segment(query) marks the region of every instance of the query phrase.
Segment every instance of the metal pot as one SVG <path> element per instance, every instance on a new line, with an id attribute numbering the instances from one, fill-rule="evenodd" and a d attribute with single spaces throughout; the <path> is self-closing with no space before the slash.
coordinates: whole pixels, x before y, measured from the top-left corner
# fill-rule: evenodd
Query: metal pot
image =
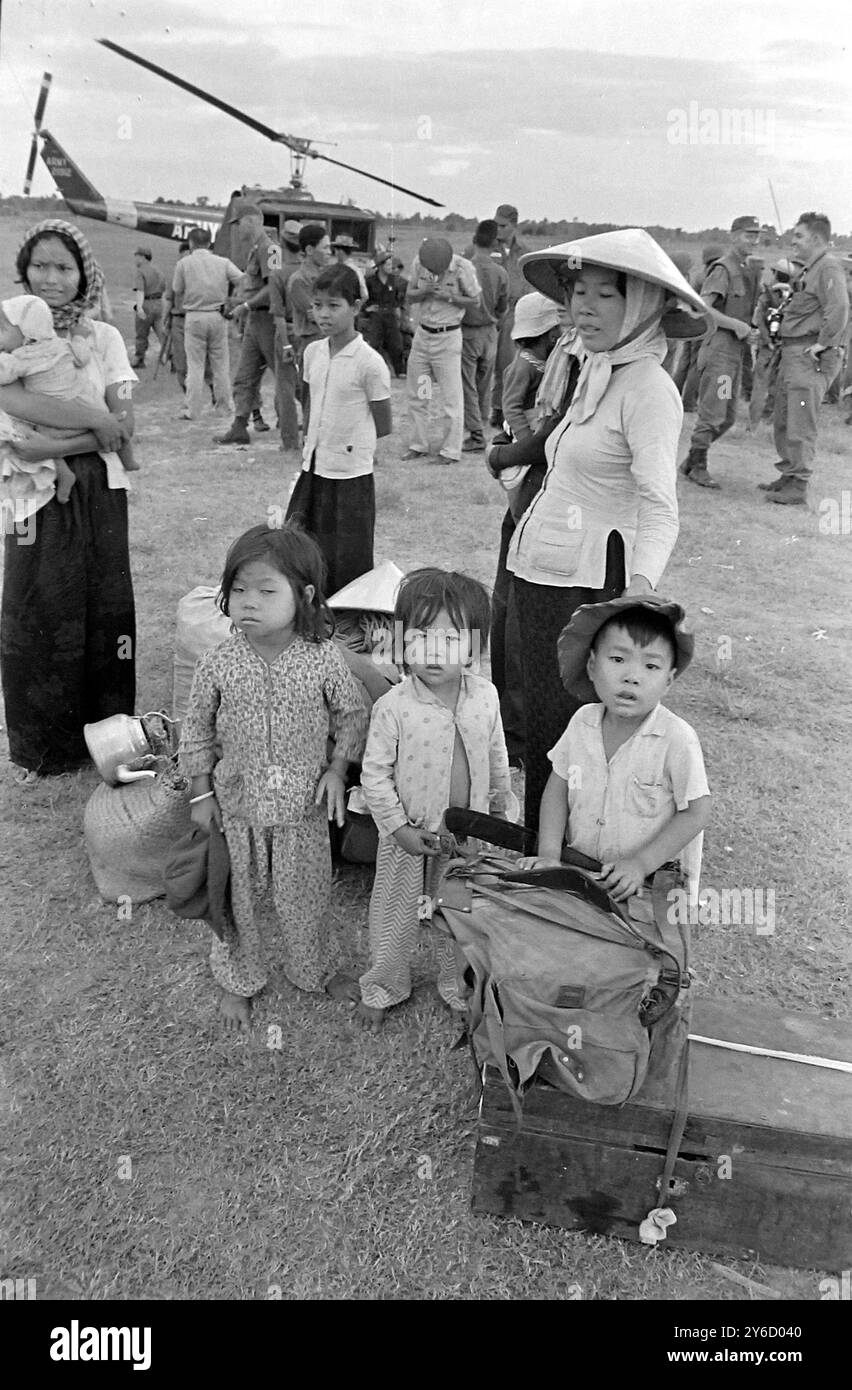
<path id="1" fill-rule="evenodd" d="M 155 771 L 130 771 L 126 765 L 131 762 L 154 755 L 143 721 L 155 717 L 166 718 L 157 711 L 141 716 L 118 714 L 96 722 L 84 725 L 84 737 L 91 756 L 103 779 L 108 785 L 115 786 L 122 783 L 155 776 Z"/>

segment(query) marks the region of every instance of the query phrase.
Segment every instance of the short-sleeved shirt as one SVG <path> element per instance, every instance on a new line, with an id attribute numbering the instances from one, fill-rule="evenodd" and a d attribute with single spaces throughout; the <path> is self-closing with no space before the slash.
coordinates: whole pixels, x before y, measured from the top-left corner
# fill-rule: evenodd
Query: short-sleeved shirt
<path id="1" fill-rule="evenodd" d="M 280 265 L 269 274 L 270 311 L 276 319 L 292 320 L 292 310 L 287 301 L 287 287 L 292 275 L 302 266 L 303 258 L 301 254 L 293 251 L 285 244 L 280 247 Z"/>
<path id="2" fill-rule="evenodd" d="M 449 289 L 454 295 L 478 298 L 480 294 L 480 286 L 472 264 L 459 255 L 454 254 L 449 266 L 442 276 L 437 277 L 422 266 L 418 257 L 414 258 L 408 291 L 417 291 L 429 287 Z M 430 327 L 448 327 L 460 324 L 466 309 L 432 297 L 414 303 L 418 324 L 424 324 Z"/>
<path id="3" fill-rule="evenodd" d="M 605 863 L 635 854 L 655 838 L 678 811 L 686 810 L 690 802 L 710 794 L 698 735 L 689 724 L 658 703 L 632 736 L 607 761 L 602 734 L 603 704 L 586 704 L 576 712 L 562 736 L 548 754 L 556 774 L 568 784 L 569 822 L 566 841 L 571 847 Z M 697 902 L 703 843 L 702 831 L 680 851 L 681 866 L 687 880 L 690 902 Z"/>
<path id="4" fill-rule="evenodd" d="M 151 262 L 145 262 L 136 272 L 133 289 L 137 291 L 142 290 L 144 298 L 161 298 L 166 288 L 166 282 L 160 271 Z"/>
<path id="5" fill-rule="evenodd" d="M 199 248 L 178 260 L 175 266 L 172 289 L 175 296 L 180 296 L 181 309 L 185 312 L 209 312 L 220 308 L 227 302 L 229 286 L 236 287 L 244 277 L 236 265 L 228 259 L 217 255 L 204 248 Z"/>
<path id="6" fill-rule="evenodd" d="M 298 339 L 319 338 L 321 335 L 311 312 L 313 297 L 313 286 L 320 273 L 320 268 L 307 261 L 297 268 L 289 278 L 286 289 L 286 302 L 292 319 L 294 336 Z"/>
<path id="7" fill-rule="evenodd" d="M 246 298 L 251 298 L 265 286 L 278 261 L 280 250 L 277 244 L 264 230 L 259 235 L 248 255 L 243 281 L 243 292 Z M 252 310 L 252 312 L 268 312 L 268 306 L 263 306 L 258 310 Z"/>
<path id="8" fill-rule="evenodd" d="M 369 403 L 391 399 L 389 368 L 380 354 L 370 347 L 359 333 L 355 338 L 331 357 L 328 338 L 308 344 L 304 352 L 303 376 L 310 389 L 310 413 L 303 457 L 303 469 L 308 470 L 314 454 L 316 476 L 339 479 L 357 477 L 372 473 L 377 434 Z"/>
<path id="9" fill-rule="evenodd" d="M 486 252 L 475 248 L 470 258 L 481 287 L 480 304 L 466 308 L 463 320 L 463 327 L 479 327 L 496 325 L 506 312 L 508 301 L 509 280 L 507 271 Z"/>

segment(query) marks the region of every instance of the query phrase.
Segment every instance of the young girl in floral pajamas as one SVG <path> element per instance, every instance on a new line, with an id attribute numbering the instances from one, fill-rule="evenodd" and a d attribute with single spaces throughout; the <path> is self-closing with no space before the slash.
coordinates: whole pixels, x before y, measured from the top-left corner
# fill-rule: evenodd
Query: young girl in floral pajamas
<path id="1" fill-rule="evenodd" d="M 407 998 L 411 990 L 410 962 L 417 940 L 419 911 L 425 895 L 431 897 L 448 859 L 444 811 L 452 805 L 505 816 L 510 790 L 509 766 L 495 686 L 471 668 L 480 645 L 486 646 L 490 622 L 490 600 L 483 586 L 466 575 L 429 568 L 412 572 L 401 581 L 394 613 L 396 639 L 402 638 L 406 678 L 374 704 L 360 782 L 380 834 L 375 881 L 369 911 L 370 968 L 361 978 L 357 1019 L 377 1032 L 388 1008 Z M 437 941 L 439 994 L 452 1011 L 464 1010 L 453 941 L 440 935 Z"/>
<path id="2" fill-rule="evenodd" d="M 328 918 L 331 866 L 327 819 L 343 824 L 345 776 L 348 762 L 359 760 L 368 719 L 358 687 L 329 635 L 333 625 L 322 594 L 323 560 L 316 543 L 292 524 L 274 530 L 260 524 L 245 533 L 230 547 L 221 583 L 221 607 L 236 629 L 228 639 L 199 660 L 181 738 L 181 767 L 191 778 L 192 820 L 205 827 L 213 819 L 224 831 L 231 862 L 231 904 L 236 934 L 212 945 L 212 971 L 223 992 L 220 1007 L 229 1029 L 248 1026 L 250 1001 L 266 984 L 270 957 L 280 959 L 288 979 L 300 989 L 351 998 L 352 982 L 335 973 L 337 953 Z M 335 742 L 331 762 L 326 759 L 329 733 Z"/>

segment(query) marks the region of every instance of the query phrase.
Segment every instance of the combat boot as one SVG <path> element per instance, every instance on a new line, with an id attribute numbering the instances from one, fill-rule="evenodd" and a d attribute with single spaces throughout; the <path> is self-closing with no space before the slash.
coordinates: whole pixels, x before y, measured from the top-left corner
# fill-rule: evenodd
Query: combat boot
<path id="1" fill-rule="evenodd" d="M 766 501 L 782 505 L 807 505 L 807 482 L 803 479 L 788 476 L 783 479 L 781 487 L 767 494 Z"/>
<path id="2" fill-rule="evenodd" d="M 701 487 L 718 490 L 720 485 L 712 478 L 707 469 L 707 448 L 700 446 L 692 446 L 680 467 L 681 473 L 691 482 Z"/>
<path id="3" fill-rule="evenodd" d="M 260 408 L 252 412 L 251 420 L 252 426 L 255 431 L 260 433 L 269 432 L 271 427 L 264 419 L 260 410 Z"/>
<path id="4" fill-rule="evenodd" d="M 221 444 L 230 444 L 249 445 L 251 440 L 247 427 L 247 419 L 243 416 L 236 416 L 232 425 L 225 435 L 215 437 L 214 442 Z"/>

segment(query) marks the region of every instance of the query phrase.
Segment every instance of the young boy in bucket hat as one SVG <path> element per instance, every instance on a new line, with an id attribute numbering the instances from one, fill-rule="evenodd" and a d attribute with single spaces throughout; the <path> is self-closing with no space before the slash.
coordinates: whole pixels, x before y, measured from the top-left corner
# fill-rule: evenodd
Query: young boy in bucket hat
<path id="1" fill-rule="evenodd" d="M 524 864 L 539 867 L 560 863 L 563 843 L 603 862 L 601 884 L 617 902 L 631 899 L 662 864 L 679 858 L 691 903 L 697 902 L 704 829 L 710 818 L 710 799 L 700 742 L 692 727 L 660 703 L 693 656 L 694 638 L 683 626 L 684 610 L 676 603 L 651 593 L 640 598 L 633 596 L 578 608 L 558 641 L 560 672 L 567 691 L 588 702 L 577 711 L 549 755 L 553 767 L 541 801 L 538 855 Z"/>

